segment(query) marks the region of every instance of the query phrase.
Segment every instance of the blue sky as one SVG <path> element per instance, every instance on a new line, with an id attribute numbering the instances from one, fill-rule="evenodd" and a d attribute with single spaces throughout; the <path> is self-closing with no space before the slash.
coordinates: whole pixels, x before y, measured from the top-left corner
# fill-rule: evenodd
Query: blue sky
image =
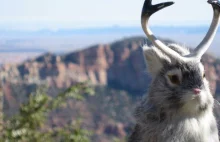
<path id="1" fill-rule="evenodd" d="M 32 30 L 49 29 L 53 30 L 62 29 L 68 29 L 90 27 L 103 27 L 116 25 L 123 26 L 140 26 L 140 13 L 144 0 L 0 0 L 0 29 L 15 30 Z M 209 24 L 212 17 L 212 10 L 211 5 L 207 4 L 207 0 L 174 0 L 175 4 L 172 6 L 163 10 L 163 12 L 159 12 L 152 17 L 151 21 L 151 25 L 200 25 Z M 153 0 L 153 3 L 157 3 L 167 1 L 165 0 Z"/>

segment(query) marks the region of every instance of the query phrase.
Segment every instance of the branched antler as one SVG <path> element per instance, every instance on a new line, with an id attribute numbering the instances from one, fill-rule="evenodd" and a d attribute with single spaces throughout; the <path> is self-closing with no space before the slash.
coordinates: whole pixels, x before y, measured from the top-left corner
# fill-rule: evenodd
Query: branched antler
<path id="1" fill-rule="evenodd" d="M 148 26 L 148 22 L 151 15 L 160 10 L 173 4 L 175 3 L 171 2 L 167 2 L 154 5 L 152 5 L 152 0 L 145 0 L 145 2 L 143 6 L 141 17 L 141 21 L 142 27 L 145 33 L 151 42 L 158 48 L 170 57 L 170 58 L 181 61 L 191 61 L 193 60 L 200 61 L 200 60 L 202 56 L 210 46 L 215 36 L 217 31 L 220 18 L 220 1 L 216 0 L 208 0 L 208 4 L 209 3 L 212 5 L 214 13 L 213 20 L 208 32 L 205 37 L 202 41 L 191 54 L 184 56 L 182 56 L 173 50 L 168 47 L 154 36 Z"/>

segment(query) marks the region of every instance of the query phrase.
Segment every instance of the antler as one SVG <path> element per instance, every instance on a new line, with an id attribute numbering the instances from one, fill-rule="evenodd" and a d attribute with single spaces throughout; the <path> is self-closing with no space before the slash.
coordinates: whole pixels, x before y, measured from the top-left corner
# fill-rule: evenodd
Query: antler
<path id="1" fill-rule="evenodd" d="M 212 23 L 208 32 L 206 36 L 203 40 L 195 50 L 192 54 L 185 56 L 184 57 L 179 54 L 173 50 L 171 49 L 155 37 L 151 31 L 148 26 L 148 22 L 151 15 L 160 10 L 173 4 L 175 3 L 171 2 L 167 2 L 154 5 L 152 5 L 152 0 L 145 0 L 145 2 L 142 11 L 141 17 L 141 21 L 142 27 L 145 33 L 149 39 L 154 45 L 170 57 L 175 59 L 185 61 L 200 60 L 202 56 L 208 48 L 213 40 L 214 37 L 216 33 L 218 26 L 220 14 L 220 2 L 217 0 L 208 0 L 209 3 L 212 4 L 214 12 L 214 15 Z"/>
<path id="2" fill-rule="evenodd" d="M 145 0 L 145 2 L 142 10 L 141 19 L 142 28 L 145 33 L 151 42 L 158 48 L 168 55 L 168 56 L 176 58 L 181 58 L 181 56 L 176 52 L 168 47 L 163 43 L 155 37 L 151 31 L 148 26 L 148 22 L 151 15 L 160 10 L 173 4 L 175 3 L 171 2 L 161 3 L 156 5 L 152 5 L 152 0 Z"/>
<path id="3" fill-rule="evenodd" d="M 215 36 L 217 31 L 220 18 L 220 1 L 216 0 L 208 0 L 208 4 L 209 3 L 212 5 L 214 14 L 213 17 L 211 25 L 205 37 L 202 41 L 196 48 L 192 54 L 189 56 L 194 57 L 198 57 L 196 58 L 201 59 L 202 56 L 207 50 L 210 46 Z"/>

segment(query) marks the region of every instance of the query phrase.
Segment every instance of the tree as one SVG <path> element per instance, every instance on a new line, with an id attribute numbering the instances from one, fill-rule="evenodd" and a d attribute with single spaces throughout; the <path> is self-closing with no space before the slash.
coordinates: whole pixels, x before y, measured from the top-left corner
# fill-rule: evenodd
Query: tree
<path id="1" fill-rule="evenodd" d="M 48 114 L 52 111 L 58 108 L 64 104 L 67 98 L 73 98 L 80 101 L 84 99 L 83 94 L 90 95 L 94 95 L 93 88 L 89 87 L 84 83 L 79 83 L 68 89 L 62 93 L 58 94 L 55 98 L 50 97 L 45 93 L 44 89 L 39 89 L 34 93 L 31 94 L 27 103 L 21 105 L 19 109 L 19 113 L 11 118 L 5 121 L 2 138 L 0 138 L 0 141 L 9 141 L 24 142 L 33 141 L 38 142 L 45 141 L 50 142 L 54 141 L 77 142 L 90 142 L 89 137 L 91 134 L 91 132 L 81 128 L 81 120 L 77 120 L 73 121 L 71 125 L 68 125 L 64 128 L 48 129 L 50 130 L 44 129 Z"/>

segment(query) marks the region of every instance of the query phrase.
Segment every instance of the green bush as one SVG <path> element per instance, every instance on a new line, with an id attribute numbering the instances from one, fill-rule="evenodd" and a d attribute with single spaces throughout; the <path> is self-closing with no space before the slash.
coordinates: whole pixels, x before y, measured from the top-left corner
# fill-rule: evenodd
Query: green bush
<path id="1" fill-rule="evenodd" d="M 73 98 L 77 100 L 83 100 L 84 98 L 82 94 L 94 95 L 93 88 L 87 86 L 87 84 L 81 83 L 82 84 L 77 84 L 72 87 L 68 89 L 64 92 L 59 94 L 54 98 L 51 97 L 45 93 L 44 89 L 39 89 L 34 93 L 31 94 L 27 103 L 21 105 L 19 109 L 19 113 L 11 118 L 7 118 L 4 123 L 3 130 L 2 138 L 0 138 L 0 141 L 5 141 L 12 142 L 10 141 L 23 142 L 27 142 L 31 141 L 38 142 L 62 141 L 69 142 L 90 142 L 89 138 L 92 132 L 86 130 L 82 128 L 80 119 L 73 121 L 70 126 L 69 124 L 63 128 L 50 128 L 46 127 L 46 123 L 49 113 L 65 104 L 67 98 Z"/>

